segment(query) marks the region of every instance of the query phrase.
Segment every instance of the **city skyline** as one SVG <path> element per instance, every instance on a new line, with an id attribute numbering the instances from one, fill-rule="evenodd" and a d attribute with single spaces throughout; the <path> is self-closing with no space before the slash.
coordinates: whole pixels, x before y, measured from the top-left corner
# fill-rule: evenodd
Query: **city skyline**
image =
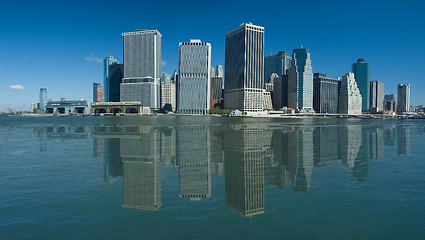
<path id="1" fill-rule="evenodd" d="M 65 12 L 64 3 L 45 4 L 25 3 L 5 3 L 4 12 L 0 18 L 5 24 L 1 25 L 2 57 L 0 61 L 0 108 L 5 109 L 7 105 L 12 109 L 29 111 L 31 103 L 37 101 L 39 88 L 48 88 L 50 98 L 56 100 L 62 97 L 69 99 L 84 99 L 91 101 L 92 90 L 91 86 L 93 82 L 102 82 L 103 76 L 102 60 L 108 55 L 114 56 L 119 62 L 123 62 L 121 33 L 141 28 L 156 29 L 163 34 L 162 49 L 162 70 L 169 74 L 178 69 L 178 43 L 191 38 L 198 38 L 211 43 L 212 51 L 212 66 L 224 65 L 224 50 L 225 34 L 240 24 L 246 22 L 252 22 L 265 28 L 265 56 L 283 51 L 289 52 L 301 43 L 311 51 L 313 71 L 324 73 L 331 77 L 338 77 L 349 71 L 353 62 L 360 58 L 365 58 L 370 65 L 370 81 L 382 81 L 385 85 L 385 94 L 397 94 L 397 84 L 411 84 L 411 105 L 425 104 L 425 97 L 418 91 L 425 87 L 418 70 L 425 63 L 421 56 L 425 52 L 424 41 L 424 26 L 425 16 L 421 13 L 425 8 L 425 3 L 417 1 L 407 1 L 400 3 L 391 0 L 383 11 L 378 2 L 370 2 L 367 8 L 360 4 L 356 5 L 331 1 L 317 3 L 313 2 L 301 3 L 274 3 L 255 7 L 256 12 L 266 12 L 279 7 L 285 9 L 286 19 L 298 19 L 290 23 L 270 14 L 246 15 L 255 8 L 248 4 L 241 7 L 240 3 L 234 2 L 225 5 L 217 3 L 211 4 L 209 9 L 201 14 L 195 11 L 174 21 L 164 18 L 153 17 L 158 14 L 148 12 L 142 16 L 135 14 L 138 4 L 132 2 L 131 9 L 123 4 L 112 9 L 112 4 L 102 3 L 100 7 L 95 3 L 90 3 L 83 9 L 77 5 L 68 4 Z M 148 7 L 157 8 L 166 5 L 170 12 L 184 8 L 180 4 L 166 1 L 161 3 L 150 3 Z M 226 20 L 208 19 L 204 21 L 188 21 L 207 13 L 227 15 Z M 315 14 L 319 9 L 324 15 L 333 14 L 333 18 L 316 19 Z M 114 12 L 114 20 L 105 24 L 103 15 Z M 302 5 L 306 17 L 302 19 L 294 18 Z M 185 23 L 185 32 L 180 31 L 178 26 Z M 309 24 L 308 30 L 298 27 Z M 202 3 L 199 7 L 192 6 L 193 10 L 204 7 Z M 362 34 L 364 38 L 354 37 Z M 401 16 L 397 20 L 394 15 Z"/>

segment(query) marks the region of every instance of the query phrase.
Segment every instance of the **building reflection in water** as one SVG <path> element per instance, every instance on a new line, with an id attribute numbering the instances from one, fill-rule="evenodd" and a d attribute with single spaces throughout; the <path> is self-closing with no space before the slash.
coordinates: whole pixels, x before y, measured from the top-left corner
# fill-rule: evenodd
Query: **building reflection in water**
<path id="1" fill-rule="evenodd" d="M 365 181 L 369 175 L 369 159 L 384 159 L 384 145 L 394 145 L 397 138 L 398 155 L 410 155 L 410 134 L 415 129 L 401 125 L 367 125 L 363 124 L 307 125 L 292 125 L 265 123 L 253 124 L 206 125 L 144 126 L 140 125 L 130 126 L 96 126 L 92 128 L 93 142 L 93 157 L 104 155 L 105 182 L 112 183 L 123 176 L 123 207 L 146 210 L 158 210 L 161 206 L 161 167 L 171 165 L 177 169 L 180 198 L 187 198 L 191 200 L 197 200 L 210 197 L 212 193 L 211 180 L 213 172 L 219 177 L 224 173 L 226 206 L 245 217 L 251 217 L 265 212 L 264 193 L 264 185 L 267 184 L 283 190 L 291 186 L 293 191 L 303 193 L 309 190 L 312 179 L 313 167 L 323 167 L 330 163 L 341 163 L 352 171 L 353 176 L 359 181 Z M 41 142 L 45 142 L 51 135 L 64 135 L 69 129 L 74 137 L 86 130 L 63 126 L 35 131 Z"/>

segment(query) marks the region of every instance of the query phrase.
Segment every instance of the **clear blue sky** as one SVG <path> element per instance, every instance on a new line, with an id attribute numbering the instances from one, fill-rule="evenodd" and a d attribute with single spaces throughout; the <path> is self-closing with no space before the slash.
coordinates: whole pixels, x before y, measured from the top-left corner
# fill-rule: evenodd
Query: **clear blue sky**
<path id="1" fill-rule="evenodd" d="M 31 102 L 38 102 L 39 88 L 44 87 L 48 89 L 48 97 L 57 100 L 62 97 L 69 99 L 85 99 L 92 100 L 92 82 L 102 82 L 103 74 L 103 65 L 97 59 L 103 59 L 107 55 L 113 55 L 122 63 L 122 38 L 121 33 L 143 28 L 159 30 L 162 34 L 162 48 L 163 72 L 170 73 L 178 69 L 178 43 L 193 39 L 199 39 L 212 44 L 212 65 L 224 64 L 225 34 L 246 21 L 265 27 L 265 55 L 284 50 L 291 54 L 293 49 L 299 47 L 301 40 L 304 47 L 310 49 L 313 71 L 325 73 L 331 77 L 340 77 L 346 72 L 351 71 L 351 65 L 359 58 L 365 58 L 370 65 L 372 80 L 383 80 L 386 94 L 396 93 L 396 84 L 401 83 L 411 83 L 411 101 L 412 105 L 425 104 L 425 79 L 423 71 L 425 64 L 425 1 L 421 0 L 387 1 L 337 1 L 331 0 L 309 1 L 144 1 L 2 1 L 0 13 L 0 107 L 3 111 L 6 106 L 20 110 L 29 110 Z"/>

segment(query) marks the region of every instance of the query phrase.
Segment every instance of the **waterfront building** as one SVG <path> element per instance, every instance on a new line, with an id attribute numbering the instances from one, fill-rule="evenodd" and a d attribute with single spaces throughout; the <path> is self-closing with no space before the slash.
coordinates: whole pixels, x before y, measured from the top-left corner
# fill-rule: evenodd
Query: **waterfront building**
<path id="1" fill-rule="evenodd" d="M 106 56 L 103 62 L 104 64 L 104 71 L 103 75 L 104 81 L 103 79 L 104 85 L 104 100 L 105 102 L 109 102 L 109 89 L 110 83 L 109 79 L 110 65 L 112 65 L 114 63 L 118 63 L 118 61 L 112 56 Z"/>
<path id="2" fill-rule="evenodd" d="M 398 84 L 397 107 L 397 112 L 404 113 L 409 112 L 410 110 L 410 84 Z"/>
<path id="3" fill-rule="evenodd" d="M 225 79 L 224 102 L 224 108 L 237 109 L 242 110 L 244 114 L 251 112 L 263 112 L 264 70 L 264 27 L 254 25 L 251 23 L 245 23 L 226 34 L 225 49 Z"/>
<path id="4" fill-rule="evenodd" d="M 385 95 L 384 100 L 383 107 L 384 111 L 389 111 L 387 112 L 393 113 L 397 112 L 397 105 L 396 98 L 394 94 L 390 94 L 392 95 Z"/>
<path id="5" fill-rule="evenodd" d="M 112 63 L 109 67 L 108 74 L 108 89 L 106 90 L 104 89 L 105 94 L 104 99 L 105 102 L 120 102 L 120 87 L 123 76 L 123 64 L 120 64 L 116 62 Z"/>
<path id="6" fill-rule="evenodd" d="M 31 111 L 33 111 L 37 109 L 39 109 L 39 103 L 37 102 L 35 102 L 31 104 Z"/>
<path id="7" fill-rule="evenodd" d="M 93 83 L 93 102 L 102 102 L 104 101 L 103 90 L 103 86 L 100 85 L 100 83 Z"/>
<path id="8" fill-rule="evenodd" d="M 153 110 L 158 110 L 160 106 L 160 87 L 159 83 L 161 74 L 161 33 L 156 30 L 149 30 L 144 29 L 131 32 L 123 33 L 124 63 L 124 74 L 120 88 L 120 101 L 139 101 L 146 107 L 148 107 Z"/>
<path id="9" fill-rule="evenodd" d="M 362 110 L 362 97 L 358 88 L 356 81 L 354 77 L 354 73 L 347 73 L 342 77 L 342 81 L 340 82 L 339 93 L 338 112 L 344 114 L 361 114 Z"/>
<path id="10" fill-rule="evenodd" d="M 9 106 L 6 106 L 5 108 L 5 112 L 3 113 L 8 114 L 11 112 Z"/>
<path id="11" fill-rule="evenodd" d="M 288 75 L 283 75 L 281 76 L 273 79 L 274 84 L 273 87 L 273 105 L 274 109 L 278 110 L 282 108 L 283 107 L 287 107 L 288 105 Z"/>
<path id="12" fill-rule="evenodd" d="M 359 58 L 356 64 L 355 62 L 352 66 L 352 71 L 354 74 L 355 79 L 357 83 L 360 93 L 362 97 L 362 110 L 363 112 L 367 112 L 369 111 L 369 107 L 370 99 L 369 101 L 370 93 L 370 70 L 369 65 L 363 58 Z"/>
<path id="13" fill-rule="evenodd" d="M 316 113 L 328 113 L 333 114 L 338 113 L 338 79 L 334 78 L 330 78 L 326 77 L 326 74 L 318 73 L 314 73 L 313 82 L 313 108 Z"/>
<path id="14" fill-rule="evenodd" d="M 214 76 L 219 77 L 221 77 L 222 79 L 223 75 L 223 69 L 222 65 L 217 65 L 216 68 L 216 75 Z"/>
<path id="15" fill-rule="evenodd" d="M 211 85 L 210 102 L 210 108 L 212 108 L 217 107 L 222 108 L 223 96 L 223 78 L 218 76 L 214 76 L 216 77 L 211 77 L 211 82 L 210 87 Z"/>
<path id="16" fill-rule="evenodd" d="M 383 105 L 384 101 L 384 86 L 383 82 L 379 81 L 371 81 L 370 84 L 370 111 L 371 113 L 375 113 L 383 111 L 384 107 Z"/>
<path id="17" fill-rule="evenodd" d="M 188 114 L 209 114 L 210 104 L 210 94 L 211 88 L 210 84 L 211 56 L 211 47 L 210 43 L 204 43 L 199 40 L 191 40 L 188 42 L 180 43 L 179 66 L 179 80 L 177 84 L 177 112 Z"/>
<path id="18" fill-rule="evenodd" d="M 290 66 L 291 60 L 292 59 L 290 55 L 284 51 L 281 51 L 276 54 L 271 55 L 267 56 L 264 57 L 264 78 L 266 82 L 266 83 L 270 82 L 270 76 L 274 73 L 275 73 L 279 76 L 286 75 L 287 71 L 288 70 Z"/>
<path id="19" fill-rule="evenodd" d="M 45 109 L 46 109 L 45 112 L 49 114 L 60 114 L 79 115 L 89 115 L 91 110 L 90 107 L 91 107 L 87 100 L 67 100 L 63 98 L 59 101 L 51 101 L 47 102 Z"/>
<path id="20" fill-rule="evenodd" d="M 167 109 L 167 111 L 171 111 L 174 112 L 176 111 L 176 83 L 174 82 L 169 81 L 167 82 L 161 83 L 161 109 L 163 109 L 167 103 L 168 104 L 170 105 L 170 109 Z"/>
<path id="21" fill-rule="evenodd" d="M 46 108 L 47 100 L 47 89 L 45 88 L 40 88 L 39 97 L 39 108 L 43 110 Z"/>
<path id="22" fill-rule="evenodd" d="M 313 112 L 313 76 L 311 63 L 310 54 L 309 50 L 302 47 L 302 44 L 299 49 L 294 49 L 290 67 L 288 73 L 288 107 L 294 109 L 299 112 Z"/>

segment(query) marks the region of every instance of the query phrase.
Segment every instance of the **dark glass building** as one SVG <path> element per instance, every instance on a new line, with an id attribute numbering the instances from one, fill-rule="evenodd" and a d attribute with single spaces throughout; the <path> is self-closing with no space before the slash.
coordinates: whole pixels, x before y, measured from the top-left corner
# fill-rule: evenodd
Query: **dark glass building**
<path id="1" fill-rule="evenodd" d="M 114 63 L 109 66 L 108 86 L 109 85 L 107 92 L 109 102 L 120 102 L 120 86 L 123 76 L 123 64 Z"/>
<path id="2" fill-rule="evenodd" d="M 318 73 L 314 73 L 313 80 L 313 108 L 316 113 L 329 113 L 333 114 L 338 113 L 338 79 L 326 77 L 326 74 Z"/>
<path id="3" fill-rule="evenodd" d="M 352 66 L 352 71 L 353 73 L 359 89 L 360 90 L 360 94 L 362 98 L 362 112 L 366 112 L 369 111 L 370 97 L 370 71 L 369 64 L 364 60 L 366 59 L 359 58 L 356 64 L 355 62 Z"/>

